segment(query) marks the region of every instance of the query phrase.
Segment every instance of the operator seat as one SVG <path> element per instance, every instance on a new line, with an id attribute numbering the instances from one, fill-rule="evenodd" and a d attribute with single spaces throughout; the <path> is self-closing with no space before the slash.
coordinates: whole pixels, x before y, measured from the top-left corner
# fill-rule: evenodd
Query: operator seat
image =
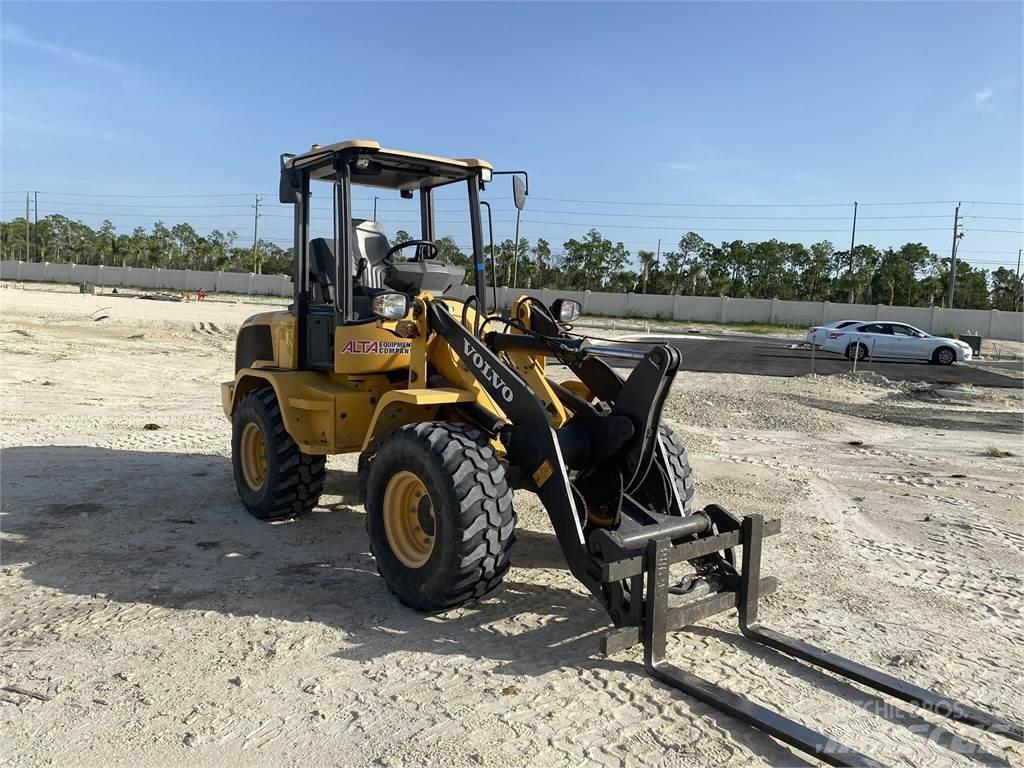
<path id="1" fill-rule="evenodd" d="M 355 238 L 353 245 L 353 277 L 357 291 L 360 286 L 371 291 L 383 289 L 386 270 L 383 260 L 391 246 L 380 223 L 371 220 L 353 219 Z M 310 241 L 311 253 L 310 273 L 315 303 L 332 303 L 334 294 L 335 257 L 332 240 L 325 238 L 315 238 Z"/>
<path id="2" fill-rule="evenodd" d="M 310 241 L 311 258 L 309 271 L 311 288 L 313 295 L 313 304 L 332 304 L 334 299 L 335 256 L 333 250 L 333 242 L 323 238 L 315 238 Z"/>
<path id="3" fill-rule="evenodd" d="M 382 262 L 391 246 L 380 224 L 376 221 L 353 219 L 353 228 L 355 235 L 353 246 L 353 314 L 357 320 L 374 318 L 369 304 L 372 297 L 385 290 L 384 281 L 387 269 Z M 335 295 L 335 259 L 333 239 L 315 238 L 310 241 L 310 278 L 313 304 L 333 304 Z"/>
<path id="4" fill-rule="evenodd" d="M 353 252 L 354 258 L 354 276 L 356 284 L 368 289 L 383 289 L 386 270 L 383 260 L 391 246 L 380 223 L 372 220 L 352 219 L 355 236 Z"/>

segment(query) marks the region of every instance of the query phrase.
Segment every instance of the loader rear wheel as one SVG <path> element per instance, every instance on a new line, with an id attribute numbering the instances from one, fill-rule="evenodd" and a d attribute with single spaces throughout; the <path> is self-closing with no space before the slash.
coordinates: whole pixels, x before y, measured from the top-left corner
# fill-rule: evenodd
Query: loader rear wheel
<path id="1" fill-rule="evenodd" d="M 505 472 L 492 447 L 479 431 L 460 424 L 434 421 L 400 427 L 383 440 L 369 465 L 366 480 L 367 529 L 378 570 L 391 590 L 404 604 L 421 611 L 440 611 L 483 596 L 498 587 L 510 565 L 509 557 L 516 520 Z"/>
<path id="2" fill-rule="evenodd" d="M 318 504 L 325 478 L 325 457 L 304 454 L 285 429 L 280 409 L 273 389 L 261 388 L 250 392 L 238 403 L 233 416 L 232 445 L 232 461 L 237 491 L 248 511 L 258 519 L 271 520 L 292 517 L 310 510 Z"/>

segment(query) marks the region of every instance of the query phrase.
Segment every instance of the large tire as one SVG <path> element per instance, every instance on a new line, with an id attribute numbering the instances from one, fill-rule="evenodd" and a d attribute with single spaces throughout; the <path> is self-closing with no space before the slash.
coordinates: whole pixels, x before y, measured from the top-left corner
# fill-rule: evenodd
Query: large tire
<path id="1" fill-rule="evenodd" d="M 370 461 L 366 476 L 366 511 L 370 544 L 379 572 L 392 592 L 405 604 L 422 612 L 440 611 L 482 597 L 499 586 L 510 565 L 510 553 L 516 519 L 504 468 L 480 431 L 458 424 L 434 421 L 400 427 L 384 439 Z"/>
<path id="2" fill-rule="evenodd" d="M 253 516 L 263 520 L 272 520 L 293 517 L 312 510 L 320 500 L 325 477 L 325 457 L 303 454 L 286 430 L 275 393 L 270 387 L 250 391 L 237 406 L 233 417 L 232 460 L 236 487 L 244 505 Z"/>
<path id="3" fill-rule="evenodd" d="M 683 508 L 684 516 L 689 516 L 692 512 L 692 501 L 695 490 L 692 469 L 689 462 L 687 450 L 678 439 L 671 428 L 663 424 L 659 428 L 659 432 L 666 450 L 670 471 L 683 497 Z"/>
<path id="4" fill-rule="evenodd" d="M 931 363 L 942 365 L 952 365 L 957 359 L 956 351 L 951 346 L 942 346 L 935 350 L 932 356 Z"/>

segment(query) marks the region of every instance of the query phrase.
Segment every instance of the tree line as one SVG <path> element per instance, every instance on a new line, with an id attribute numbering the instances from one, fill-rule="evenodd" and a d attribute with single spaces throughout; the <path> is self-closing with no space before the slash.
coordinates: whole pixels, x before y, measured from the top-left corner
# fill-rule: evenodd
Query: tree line
<path id="1" fill-rule="evenodd" d="M 740 240 L 712 243 L 691 231 L 663 253 L 640 249 L 634 253 L 592 228 L 583 236 L 566 240 L 557 253 L 546 239 L 504 241 L 487 248 L 487 283 L 532 288 L 818 301 L 915 306 L 948 305 L 950 258 L 933 253 L 920 242 L 882 249 L 870 244 L 857 245 L 853 250 L 838 250 L 827 240 L 808 245 L 774 239 L 751 243 Z M 149 230 L 138 226 L 130 233 L 119 233 L 109 220 L 98 229 L 60 215 L 48 215 L 29 229 L 29 260 L 175 269 L 212 270 L 292 274 L 291 251 L 267 240 L 241 245 L 237 232 L 215 230 L 203 236 L 186 223 L 168 227 L 159 221 Z M 1004 267 L 989 271 L 958 260 L 956 271 L 955 307 L 1010 310 L 1021 307 L 1022 286 L 1014 271 Z M 26 224 L 24 217 L 0 223 L 0 244 L 4 258 L 25 258 Z M 450 236 L 437 239 L 439 258 L 469 267 L 472 260 Z M 397 244 L 412 237 L 400 229 L 394 239 Z M 475 271 L 467 268 L 467 281 L 473 283 Z"/>

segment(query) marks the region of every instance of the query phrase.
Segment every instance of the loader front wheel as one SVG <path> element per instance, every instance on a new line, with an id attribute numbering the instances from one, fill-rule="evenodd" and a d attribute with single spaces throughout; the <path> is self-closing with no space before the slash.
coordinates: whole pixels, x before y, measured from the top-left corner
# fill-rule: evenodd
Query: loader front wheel
<path id="1" fill-rule="evenodd" d="M 318 503 L 325 479 L 325 457 L 303 454 L 286 430 L 273 388 L 261 388 L 249 392 L 239 403 L 233 416 L 232 445 L 232 459 L 236 488 L 243 503 L 251 514 L 259 519 L 270 520 L 292 517 L 310 510 Z"/>
<path id="2" fill-rule="evenodd" d="M 498 587 L 509 567 L 515 517 L 504 469 L 491 446 L 479 431 L 462 425 L 436 421 L 403 426 L 383 440 L 369 465 L 366 481 L 367 528 L 377 567 L 391 591 L 405 604 L 420 611 L 440 611 L 483 596 Z"/>
<path id="3" fill-rule="evenodd" d="M 695 491 L 692 469 L 689 460 L 687 450 L 679 440 L 674 431 L 666 425 L 662 424 L 659 427 L 659 433 L 667 455 L 669 471 L 677 488 L 683 508 L 683 516 L 689 516 L 692 512 L 692 501 Z"/>

